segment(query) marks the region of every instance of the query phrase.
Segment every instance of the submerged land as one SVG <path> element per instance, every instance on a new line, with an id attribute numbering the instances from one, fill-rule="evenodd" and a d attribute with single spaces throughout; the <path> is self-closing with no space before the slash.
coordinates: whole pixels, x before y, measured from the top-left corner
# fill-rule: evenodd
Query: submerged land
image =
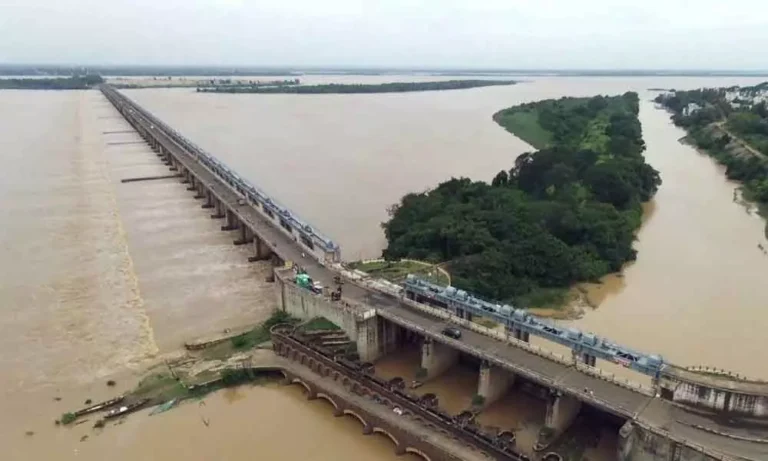
<path id="1" fill-rule="evenodd" d="M 463 178 L 447 180 L 428 192 L 408 194 L 390 209 L 390 220 L 383 224 L 388 244 L 382 255 L 388 260 L 410 258 L 438 264 L 451 274 L 453 285 L 491 299 L 514 303 L 522 308 L 564 304 L 569 287 L 578 282 L 594 281 L 609 273 L 619 271 L 624 264 L 636 258 L 632 245 L 642 217 L 642 203 L 652 198 L 661 182 L 658 172 L 646 163 L 642 154 L 645 148 L 638 116 L 639 102 L 637 93 L 629 92 L 619 96 L 548 100 L 507 108 L 494 115 L 494 121 L 539 150 L 519 156 L 510 169 L 499 172 L 491 183 Z"/>

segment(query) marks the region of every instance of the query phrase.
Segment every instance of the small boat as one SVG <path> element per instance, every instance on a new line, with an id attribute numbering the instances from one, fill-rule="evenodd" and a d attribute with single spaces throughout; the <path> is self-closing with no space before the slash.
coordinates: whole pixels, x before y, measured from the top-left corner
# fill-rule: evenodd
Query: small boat
<path id="1" fill-rule="evenodd" d="M 147 403 L 150 399 L 143 399 L 127 405 L 122 406 L 118 408 L 111 410 L 104 415 L 104 419 L 112 419 L 121 416 L 125 415 L 138 410 Z"/>
<path id="2" fill-rule="evenodd" d="M 74 412 L 74 415 L 77 417 L 103 410 L 110 407 L 115 405 L 123 401 L 125 397 L 124 396 L 120 396 L 115 398 L 108 400 Z"/>

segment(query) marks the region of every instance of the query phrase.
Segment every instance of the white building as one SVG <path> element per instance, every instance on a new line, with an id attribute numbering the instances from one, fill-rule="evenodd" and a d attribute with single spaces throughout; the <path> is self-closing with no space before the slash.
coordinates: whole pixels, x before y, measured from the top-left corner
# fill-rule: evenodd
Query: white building
<path id="1" fill-rule="evenodd" d="M 685 116 L 689 116 L 691 115 L 702 108 L 702 107 L 695 103 L 690 103 L 685 107 L 683 108 L 682 115 Z"/>

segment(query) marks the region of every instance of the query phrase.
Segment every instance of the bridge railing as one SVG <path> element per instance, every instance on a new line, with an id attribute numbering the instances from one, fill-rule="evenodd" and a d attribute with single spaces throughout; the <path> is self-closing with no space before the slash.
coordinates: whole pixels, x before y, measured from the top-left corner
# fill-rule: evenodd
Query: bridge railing
<path id="1" fill-rule="evenodd" d="M 107 85 L 103 85 L 102 90 L 112 101 L 116 100 L 135 111 L 156 128 L 166 134 L 169 139 L 176 143 L 190 154 L 210 171 L 250 201 L 260 204 L 264 209 L 268 209 L 293 229 L 291 236 L 295 232 L 303 236 L 307 236 L 318 247 L 322 248 L 325 253 L 325 258 L 329 258 L 333 261 L 340 259 L 340 248 L 330 239 L 319 232 L 285 207 L 280 204 L 247 180 L 239 176 L 222 162 L 169 126 L 129 98 Z M 320 263 L 328 263 L 321 258 Z"/>
<path id="2" fill-rule="evenodd" d="M 354 271 L 347 270 L 340 264 L 328 266 L 339 273 L 346 279 L 363 289 L 376 292 L 380 292 L 396 298 L 405 305 L 411 308 L 462 326 L 470 330 L 522 349 L 541 357 L 568 366 L 574 366 L 577 370 L 628 389 L 653 397 L 656 393 L 654 388 L 615 375 L 596 367 L 589 366 L 572 356 L 568 357 L 516 338 L 509 333 L 508 328 L 501 331 L 483 326 L 455 315 L 446 310 L 419 303 L 402 296 L 402 289 L 397 288 L 393 284 L 370 277 L 362 277 Z"/>

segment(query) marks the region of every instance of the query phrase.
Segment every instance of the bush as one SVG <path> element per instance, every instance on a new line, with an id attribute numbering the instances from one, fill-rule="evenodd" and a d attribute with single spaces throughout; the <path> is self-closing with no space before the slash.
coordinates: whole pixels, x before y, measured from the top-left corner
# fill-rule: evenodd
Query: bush
<path id="1" fill-rule="evenodd" d="M 62 424 L 66 425 L 71 423 L 75 421 L 77 417 L 74 413 L 68 412 L 63 414 L 60 420 Z"/>
<path id="2" fill-rule="evenodd" d="M 231 340 L 233 347 L 239 349 L 239 348 L 243 348 L 248 345 L 248 340 L 246 336 L 247 335 L 238 335 L 240 336 L 233 337 Z"/>
<path id="3" fill-rule="evenodd" d="M 251 369 L 243 368 L 237 368 L 235 369 L 224 369 L 221 374 L 222 378 L 222 381 L 225 386 L 233 386 L 254 380 L 255 375 Z"/>
<path id="4" fill-rule="evenodd" d="M 471 403 L 472 405 L 477 407 L 482 406 L 485 402 L 485 397 L 479 394 L 475 394 L 472 398 Z"/>

